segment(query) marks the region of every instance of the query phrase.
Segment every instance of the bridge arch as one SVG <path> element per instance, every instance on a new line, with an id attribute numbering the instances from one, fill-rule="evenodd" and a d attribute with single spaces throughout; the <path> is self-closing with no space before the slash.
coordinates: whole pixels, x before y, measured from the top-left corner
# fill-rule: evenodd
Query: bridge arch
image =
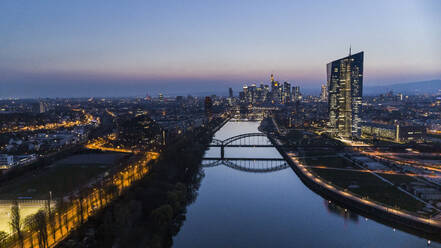
<path id="1" fill-rule="evenodd" d="M 244 133 L 246 134 L 242 134 L 230 137 L 224 140 L 217 139 L 213 139 L 210 145 L 210 146 L 225 147 L 232 144 L 235 141 L 247 138 L 256 137 L 267 137 L 266 134 L 262 133 Z M 266 147 L 270 143 L 268 139 L 266 139 Z M 245 144 L 247 146 L 253 146 L 253 144 Z M 256 146 L 262 145 L 260 144 L 254 144 Z"/>
<path id="2" fill-rule="evenodd" d="M 233 142 L 242 139 L 252 137 L 265 137 L 267 136 L 263 133 L 245 133 L 247 134 L 243 134 L 235 136 L 229 138 L 224 140 L 223 143 L 224 146 L 227 146 Z"/>
<path id="3" fill-rule="evenodd" d="M 261 166 L 257 167 L 253 166 L 248 166 L 238 163 L 238 161 L 233 162 L 228 160 L 226 160 L 222 163 L 226 166 L 233 169 L 246 172 L 257 173 L 268 173 L 283 170 L 289 167 L 288 163 L 284 162 L 284 161 L 280 163 L 273 165 Z"/>
<path id="4" fill-rule="evenodd" d="M 213 138 L 211 144 L 218 145 L 223 145 L 223 141 L 218 139 Z"/>
<path id="5" fill-rule="evenodd" d="M 202 166 L 204 168 L 214 167 L 224 165 L 232 169 L 246 172 L 257 173 L 268 173 L 282 170 L 288 168 L 289 166 L 287 162 L 279 159 L 269 160 L 261 160 L 257 159 L 253 161 L 247 160 L 230 160 L 226 159 L 224 160 L 220 160 L 210 161 L 207 163 L 203 163 Z M 263 162 L 259 164 L 255 162 L 258 161 Z"/>

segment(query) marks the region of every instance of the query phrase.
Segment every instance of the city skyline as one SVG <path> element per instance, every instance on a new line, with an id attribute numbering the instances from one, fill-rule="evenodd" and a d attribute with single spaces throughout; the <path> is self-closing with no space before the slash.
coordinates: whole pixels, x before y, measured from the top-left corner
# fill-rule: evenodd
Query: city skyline
<path id="1" fill-rule="evenodd" d="M 64 3 L 47 1 L 48 4 L 37 4 L 14 1 L 6 1 L 0 4 L 4 12 L 0 29 L 2 42 L 0 69 L 1 97 L 92 96 L 133 96 L 150 91 L 155 94 L 160 91 L 172 93 L 191 91 L 207 92 L 215 86 L 239 88 L 245 83 L 261 83 L 273 72 L 280 79 L 302 87 L 319 89 L 326 80 L 326 74 L 322 65 L 339 57 L 352 45 L 354 51 L 365 50 L 365 85 L 369 86 L 437 79 L 441 78 L 441 50 L 439 46 L 441 34 L 437 27 L 440 17 L 436 14 L 441 8 L 441 4 L 436 1 L 416 1 L 353 3 L 346 1 L 316 5 L 301 1 L 294 3 L 284 1 L 268 4 L 261 1 L 253 4 L 229 2 L 218 4 L 206 4 L 199 2 L 190 4 L 172 3 L 133 3 L 129 6 L 111 2 L 105 5 L 85 2 L 74 6 Z M 331 24 L 344 21 L 346 17 L 353 20 L 344 28 Z"/>
<path id="2" fill-rule="evenodd" d="M 441 14 L 441 0 L 381 0 L 363 1 L 343 0 L 327 1 L 289 0 L 155 1 L 147 0 L 117 1 L 1 0 L 0 5 L 0 248 L 202 247 L 441 247 Z"/>

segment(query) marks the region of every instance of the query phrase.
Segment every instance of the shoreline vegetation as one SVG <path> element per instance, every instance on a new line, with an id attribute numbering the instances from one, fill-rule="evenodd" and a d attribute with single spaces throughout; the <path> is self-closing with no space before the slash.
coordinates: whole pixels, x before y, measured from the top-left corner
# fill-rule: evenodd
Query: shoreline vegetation
<path id="1" fill-rule="evenodd" d="M 197 194 L 201 181 L 204 176 L 200 166 L 204 154 L 212 138 L 214 130 L 225 123 L 223 118 L 218 118 L 209 122 L 207 126 L 195 129 L 169 139 L 166 146 L 160 154 L 157 160 L 151 162 L 149 173 L 143 178 L 132 185 L 127 191 L 98 213 L 90 218 L 83 226 L 73 232 L 56 247 L 171 247 L 173 243 L 172 239 L 179 231 L 185 220 L 186 208 L 196 200 Z"/>
<path id="2" fill-rule="evenodd" d="M 11 228 L 11 236 L 5 232 L 0 232 L 0 247 L 40 248 L 53 247 L 166 247 L 172 245 L 172 236 L 177 234 L 185 219 L 186 206 L 194 202 L 203 175 L 200 166 L 204 154 L 211 140 L 215 130 L 225 124 L 225 118 L 215 117 L 204 125 L 180 134 L 170 135 L 167 139 L 167 145 L 157 152 L 141 151 L 131 156 L 112 169 L 103 179 L 83 187 L 70 196 L 56 199 L 56 205 L 48 199 L 45 208 L 25 218 L 19 214 L 19 201 L 14 202 L 11 211 L 11 218 L 9 224 Z"/>

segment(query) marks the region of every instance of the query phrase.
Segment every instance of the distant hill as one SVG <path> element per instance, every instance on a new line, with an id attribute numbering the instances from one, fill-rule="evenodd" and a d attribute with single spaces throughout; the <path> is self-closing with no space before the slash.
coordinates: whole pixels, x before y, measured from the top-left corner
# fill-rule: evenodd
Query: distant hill
<path id="1" fill-rule="evenodd" d="M 415 82 L 403 83 L 381 86 L 370 86 L 364 87 L 363 95 L 373 95 L 382 94 L 391 91 L 391 90 L 396 93 L 402 93 L 406 95 L 429 94 L 433 94 L 437 92 L 441 92 L 441 79 L 426 81 Z"/>

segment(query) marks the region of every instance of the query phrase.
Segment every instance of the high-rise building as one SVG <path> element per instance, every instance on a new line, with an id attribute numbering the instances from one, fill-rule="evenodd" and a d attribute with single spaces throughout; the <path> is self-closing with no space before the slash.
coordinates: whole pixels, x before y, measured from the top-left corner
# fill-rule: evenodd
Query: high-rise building
<path id="1" fill-rule="evenodd" d="M 271 74 L 271 101 L 274 103 L 281 103 L 282 97 L 282 88 L 278 81 L 276 81 L 274 80 L 274 76 L 275 75 Z"/>
<path id="2" fill-rule="evenodd" d="M 213 106 L 212 99 L 212 98 L 208 96 L 206 96 L 204 102 L 204 108 L 207 115 L 211 114 L 212 104 Z"/>
<path id="3" fill-rule="evenodd" d="M 248 97 L 248 101 L 249 103 L 253 103 L 253 105 L 256 101 L 257 97 L 256 98 L 257 92 L 257 88 L 256 84 L 251 84 L 253 85 L 248 86 L 248 93 L 249 91 Z"/>
<path id="4" fill-rule="evenodd" d="M 328 91 L 326 86 L 324 83 L 321 87 L 321 92 L 320 99 L 322 102 L 326 102 L 327 100 L 328 95 Z"/>
<path id="5" fill-rule="evenodd" d="M 245 93 L 242 91 L 240 91 L 239 94 L 239 100 L 242 102 L 246 101 L 245 100 Z"/>
<path id="6" fill-rule="evenodd" d="M 291 87 L 290 83 L 286 82 L 283 83 L 282 103 L 286 104 L 287 103 L 291 102 Z"/>
<path id="7" fill-rule="evenodd" d="M 43 113 L 46 112 L 47 108 L 45 103 L 43 101 L 39 101 L 39 113 Z"/>
<path id="8" fill-rule="evenodd" d="M 233 98 L 233 92 L 232 88 L 229 88 L 229 97 L 232 98 Z"/>
<path id="9" fill-rule="evenodd" d="M 248 87 L 249 86 L 245 85 L 243 87 L 244 99 L 242 99 L 246 102 L 250 101 L 249 100 L 249 92 Z"/>
<path id="10" fill-rule="evenodd" d="M 270 100 L 270 89 L 268 85 L 264 85 L 263 92 L 263 102 L 271 101 Z"/>
<path id="11" fill-rule="evenodd" d="M 292 97 L 293 101 L 297 102 L 301 100 L 302 98 L 300 91 L 300 87 L 298 86 L 293 86 L 292 89 Z"/>
<path id="12" fill-rule="evenodd" d="M 349 52 L 349 56 L 340 59 L 327 64 L 327 76 L 329 119 L 329 126 L 336 131 L 338 135 L 348 138 L 359 136 L 361 131 L 360 123 L 362 118 L 360 118 L 362 103 L 363 71 L 363 52 L 352 55 Z"/>

